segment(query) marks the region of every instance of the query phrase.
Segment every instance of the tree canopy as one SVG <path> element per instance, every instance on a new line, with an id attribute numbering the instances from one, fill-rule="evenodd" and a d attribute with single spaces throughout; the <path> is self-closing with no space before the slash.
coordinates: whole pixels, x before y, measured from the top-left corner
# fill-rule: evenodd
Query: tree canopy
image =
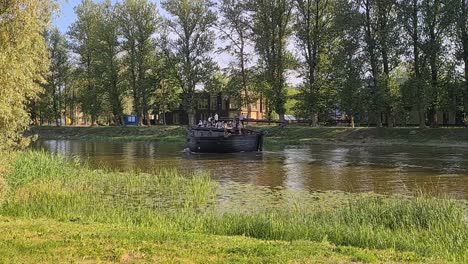
<path id="1" fill-rule="evenodd" d="M 219 93 L 231 100 L 230 111 L 250 113 L 257 100 L 261 100 L 263 114 L 260 118 L 278 117 L 282 121 L 288 113 L 314 126 L 344 122 L 351 126 L 362 124 L 378 126 L 413 125 L 436 127 L 441 124 L 467 124 L 468 94 L 468 5 L 465 0 L 434 1 L 412 0 L 197 0 L 165 0 L 158 4 L 150 0 L 83 0 L 74 8 L 77 18 L 66 33 L 48 27 L 53 1 L 41 1 L 44 5 L 29 1 L 6 1 L 1 4 L 1 48 L 2 83 L 1 126 L 10 128 L 3 136 L 12 144 L 19 141 L 19 134 L 28 124 L 28 112 L 35 124 L 47 123 L 61 125 L 78 122 L 78 115 L 92 125 L 103 124 L 124 125 L 124 115 L 138 115 L 140 125 L 150 125 L 153 119 L 164 120 L 165 114 L 175 110 L 186 115 L 190 124 L 194 124 L 202 90 L 213 98 Z"/>

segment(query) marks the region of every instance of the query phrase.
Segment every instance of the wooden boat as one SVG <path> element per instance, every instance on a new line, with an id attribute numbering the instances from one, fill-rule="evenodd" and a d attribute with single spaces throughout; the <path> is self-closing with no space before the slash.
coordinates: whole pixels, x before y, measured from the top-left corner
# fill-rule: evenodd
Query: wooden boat
<path id="1" fill-rule="evenodd" d="M 262 151 L 263 143 L 263 133 L 247 129 L 243 129 L 241 135 L 238 131 L 228 130 L 217 128 L 193 127 L 188 130 L 187 140 L 190 151 L 200 153 L 223 153 L 246 152 Z"/>

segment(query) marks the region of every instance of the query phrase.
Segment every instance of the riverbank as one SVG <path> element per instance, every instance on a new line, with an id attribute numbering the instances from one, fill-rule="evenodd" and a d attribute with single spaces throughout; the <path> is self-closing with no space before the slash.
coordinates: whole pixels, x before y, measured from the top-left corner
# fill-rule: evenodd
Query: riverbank
<path id="1" fill-rule="evenodd" d="M 265 146 L 321 144 L 362 145 L 413 145 L 451 147 L 468 147 L 468 129 L 462 128 L 440 128 L 436 129 L 396 128 L 391 129 L 385 128 L 314 128 L 303 126 L 287 126 L 283 127 L 267 126 L 254 126 L 250 128 L 266 132 Z M 33 127 L 27 135 L 32 135 L 36 134 L 42 139 L 69 139 L 103 141 L 135 141 L 177 143 L 184 144 L 186 139 L 186 128 L 179 126 L 154 126 L 152 127 L 38 127 Z"/>
<path id="2" fill-rule="evenodd" d="M 451 261 L 461 263 L 468 261 L 468 228 L 466 206 L 463 202 L 448 199 L 422 196 L 413 197 L 336 193 L 311 193 L 282 190 L 273 191 L 245 184 L 233 192 L 246 191 L 236 199 L 205 174 L 182 174 L 177 171 L 155 171 L 149 175 L 136 172 L 121 173 L 107 169 L 93 170 L 84 164 L 41 152 L 29 151 L 0 155 L 0 256 L 12 262 L 35 262 L 39 260 L 47 262 L 201 262 L 214 263 L 237 262 L 279 263 L 292 262 L 310 263 L 401 262 L 439 263 Z"/>

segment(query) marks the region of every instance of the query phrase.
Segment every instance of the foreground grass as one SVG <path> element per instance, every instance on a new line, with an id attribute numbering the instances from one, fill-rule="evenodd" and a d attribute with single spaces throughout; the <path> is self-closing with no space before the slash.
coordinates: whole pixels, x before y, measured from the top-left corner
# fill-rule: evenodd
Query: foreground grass
<path id="1" fill-rule="evenodd" d="M 425 197 L 390 197 L 367 194 L 363 195 L 290 193 L 283 191 L 263 195 L 252 202 L 238 197 L 237 206 L 226 206 L 226 196 L 221 187 L 212 182 L 208 176 L 203 174 L 181 175 L 176 171 L 159 171 L 152 174 L 124 173 L 102 170 L 91 170 L 85 165 L 41 152 L 23 152 L 15 155 L 1 155 L 15 161 L 0 174 L 5 183 L 3 199 L 0 206 L 0 255 L 6 256 L 13 262 L 27 262 L 42 259 L 49 261 L 87 260 L 124 261 L 128 258 L 151 261 L 236 262 L 286 262 L 290 260 L 298 262 L 395 262 L 406 261 L 429 262 L 468 262 L 468 227 L 464 205 L 453 200 Z M 267 199 L 280 197 L 273 203 L 261 203 L 261 199 Z M 248 192 L 262 192 L 251 186 L 244 186 Z M 250 203 L 258 206 L 244 206 Z"/>
<path id="2" fill-rule="evenodd" d="M 409 252 L 397 252 L 390 250 L 371 250 L 345 246 L 334 246 L 328 242 L 296 241 L 274 241 L 253 239 L 243 236 L 223 236 L 209 235 L 186 232 L 174 232 L 158 229 L 133 226 L 127 227 L 94 223 L 83 224 L 79 223 L 61 222 L 49 219 L 39 219 L 31 220 L 0 217 L 0 255 L 4 262 L 17 263 L 24 263 L 107 262 L 140 262 L 163 263 L 283 263 L 291 262 L 300 263 L 341 263 L 364 262 L 404 262 L 409 261 L 420 262 L 428 260 Z"/>
<path id="3" fill-rule="evenodd" d="M 291 125 L 280 128 L 275 126 L 251 126 L 250 128 L 261 131 L 266 131 L 267 136 L 265 140 L 265 146 L 287 145 L 318 144 L 348 144 L 371 145 L 399 144 L 410 145 L 449 146 L 458 146 L 464 147 L 468 146 L 468 130 L 463 128 L 448 128 L 428 129 L 420 130 L 416 128 L 395 128 L 391 129 L 385 128 L 358 128 L 354 129 L 348 128 L 313 128 L 305 126 L 295 126 Z M 154 126 L 152 127 L 63 127 L 59 128 L 53 127 L 36 127 L 32 128 L 32 134 L 38 134 L 41 139 L 74 139 L 104 141 L 137 141 L 160 142 L 184 144 L 186 139 L 186 128 L 178 126 Z"/>

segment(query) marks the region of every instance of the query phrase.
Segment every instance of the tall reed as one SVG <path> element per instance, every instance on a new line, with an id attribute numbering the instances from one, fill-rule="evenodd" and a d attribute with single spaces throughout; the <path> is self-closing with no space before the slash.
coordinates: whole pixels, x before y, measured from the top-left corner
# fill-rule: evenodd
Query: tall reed
<path id="1" fill-rule="evenodd" d="M 104 169 L 94 171 L 81 162 L 68 160 L 42 152 L 28 151 L 19 154 L 12 168 L 6 173 L 7 195 L 0 209 L 0 215 L 35 218 L 46 217 L 65 221 L 96 222 L 129 225 L 147 226 L 166 230 L 198 232 L 223 235 L 242 235 L 262 239 L 291 241 L 296 240 L 329 241 L 335 244 L 380 249 L 390 248 L 400 251 L 414 251 L 420 254 L 460 262 L 468 261 L 468 229 L 466 207 L 458 201 L 421 195 L 415 197 L 387 196 L 368 194 L 357 195 L 333 194 L 322 195 L 281 190 L 273 192 L 257 187 L 245 185 L 238 186 L 243 192 L 235 198 L 237 206 L 226 206 L 225 187 L 216 185 L 207 174 L 183 174 L 174 170 L 162 170 L 149 175 L 136 172 L 122 173 Z"/>

